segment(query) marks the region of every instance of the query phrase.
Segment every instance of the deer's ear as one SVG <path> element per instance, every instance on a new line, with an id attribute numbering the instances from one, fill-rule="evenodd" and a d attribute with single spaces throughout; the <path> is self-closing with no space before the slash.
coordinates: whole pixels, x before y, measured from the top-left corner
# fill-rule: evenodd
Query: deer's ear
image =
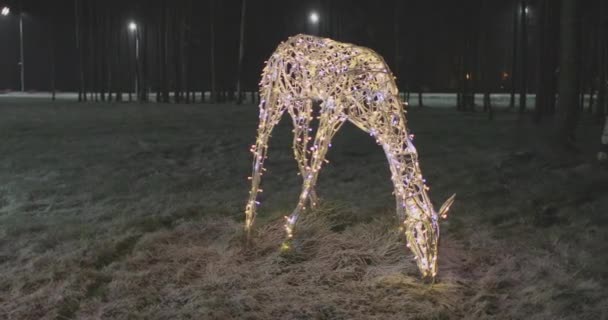
<path id="1" fill-rule="evenodd" d="M 446 219 L 447 218 L 447 214 L 452 204 L 454 203 L 455 197 L 456 194 L 454 194 L 446 200 L 442 205 L 439 210 L 439 214 L 442 218 Z"/>

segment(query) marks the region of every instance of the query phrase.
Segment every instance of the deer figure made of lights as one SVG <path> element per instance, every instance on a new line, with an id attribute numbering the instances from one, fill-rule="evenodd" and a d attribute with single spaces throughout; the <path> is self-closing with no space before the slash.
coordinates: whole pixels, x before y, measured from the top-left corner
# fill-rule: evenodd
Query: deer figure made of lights
<path id="1" fill-rule="evenodd" d="M 303 180 L 301 193 L 296 207 L 290 216 L 286 217 L 285 227 L 288 240 L 292 238 L 297 219 L 309 204 L 313 208 L 318 200 L 315 190 L 318 175 L 334 135 L 347 120 L 372 136 L 385 152 L 391 173 L 396 201 L 396 212 L 406 236 L 408 246 L 414 254 L 418 268 L 424 277 L 437 275 L 437 263 L 439 232 L 438 216 L 445 217 L 454 197 L 450 197 L 437 213 L 433 208 L 419 165 L 417 151 L 407 130 L 405 113 L 394 78 L 383 58 L 373 50 L 363 47 L 308 35 L 296 35 L 281 43 L 266 63 L 260 84 L 259 123 L 256 144 L 250 149 L 254 156 L 250 196 L 245 208 L 246 216 L 245 229 L 249 233 L 256 215 L 257 195 L 261 191 L 260 184 L 271 132 L 286 110 L 292 118 L 294 127 L 293 151 Z M 314 100 L 321 101 L 318 118 L 319 124 L 314 139 L 310 136 Z"/>

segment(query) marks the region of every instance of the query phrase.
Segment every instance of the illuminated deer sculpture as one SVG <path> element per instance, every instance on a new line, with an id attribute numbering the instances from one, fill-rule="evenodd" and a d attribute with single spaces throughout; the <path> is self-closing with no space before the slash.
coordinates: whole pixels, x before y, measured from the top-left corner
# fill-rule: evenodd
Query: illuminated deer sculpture
<path id="1" fill-rule="evenodd" d="M 259 124 L 256 143 L 251 150 L 254 156 L 250 195 L 246 207 L 246 218 L 245 229 L 249 231 L 255 219 L 258 193 L 271 132 L 286 110 L 292 118 L 294 127 L 293 151 L 304 181 L 297 206 L 286 220 L 285 228 L 288 238 L 292 238 L 296 221 L 307 205 L 314 206 L 317 200 L 315 189 L 317 178 L 334 135 L 347 120 L 371 135 L 384 150 L 389 163 L 397 206 L 396 210 L 406 236 L 409 247 L 415 255 L 417 264 L 424 277 L 436 275 L 439 233 L 438 215 L 444 217 L 453 201 L 454 195 L 444 203 L 438 213 L 433 208 L 419 166 L 417 152 L 407 131 L 405 114 L 393 76 L 382 57 L 368 48 L 307 35 L 296 35 L 281 43 L 266 63 L 260 84 Z M 313 100 L 321 101 L 318 119 L 319 123 L 314 140 L 310 135 L 310 125 L 313 118 Z"/>

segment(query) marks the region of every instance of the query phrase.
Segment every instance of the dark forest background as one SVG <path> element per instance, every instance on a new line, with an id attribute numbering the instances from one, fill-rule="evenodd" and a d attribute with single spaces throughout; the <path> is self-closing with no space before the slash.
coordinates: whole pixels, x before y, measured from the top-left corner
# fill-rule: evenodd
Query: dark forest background
<path id="1" fill-rule="evenodd" d="M 279 42 L 296 33 L 310 33 L 371 47 L 384 56 L 397 77 L 400 88 L 406 92 L 460 92 L 458 105 L 465 108 L 472 93 L 511 92 L 511 107 L 515 107 L 516 95 L 539 92 L 539 104 L 551 112 L 555 107 L 555 99 L 546 99 L 556 92 L 559 69 L 561 2 L 546 0 L 485 1 L 481 0 L 449 1 L 401 1 L 393 0 L 371 1 L 265 1 L 239 0 L 173 1 L 165 0 L 135 1 L 56 0 L 52 1 L 12 0 L 0 4 L 11 6 L 12 15 L 0 18 L 0 90 L 18 90 L 20 73 L 18 15 L 24 18 L 25 90 L 79 91 L 80 99 L 123 100 L 130 99 L 187 102 L 194 101 L 195 92 L 207 91 L 211 100 L 233 100 L 239 82 L 242 91 L 255 91 L 263 63 Z M 571 13 L 578 36 L 575 42 L 580 70 L 579 93 L 599 92 L 597 97 L 603 101 L 606 72 L 606 36 L 607 4 L 601 0 L 577 0 Z M 307 18 L 311 11 L 319 12 L 320 23 L 314 26 Z M 139 38 L 140 58 L 135 58 L 135 38 Z M 139 89 L 136 97 L 125 94 L 134 91 L 136 77 Z M 137 32 L 129 31 L 128 23 L 137 22 Z M 519 109 L 526 109 L 526 99 L 521 99 Z M 595 108 L 602 115 L 605 108 Z M 242 60 L 239 54 L 242 42 Z"/>

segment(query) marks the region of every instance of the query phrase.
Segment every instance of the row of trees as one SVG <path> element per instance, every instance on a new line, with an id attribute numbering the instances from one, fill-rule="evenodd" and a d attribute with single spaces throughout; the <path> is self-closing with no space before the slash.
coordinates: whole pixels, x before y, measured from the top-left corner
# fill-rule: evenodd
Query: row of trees
<path id="1" fill-rule="evenodd" d="M 260 33 L 250 21 L 257 14 L 248 12 L 247 0 L 233 0 L 232 6 L 217 0 L 201 2 L 190 0 L 154 0 L 139 2 L 134 7 L 115 0 L 100 2 L 92 0 L 74 0 L 75 42 L 77 53 L 79 100 L 123 101 L 128 100 L 171 102 L 220 101 L 231 100 L 242 102 L 243 91 L 255 91 L 255 85 L 246 69 L 247 55 L 257 48 L 247 41 L 247 36 Z M 456 44 L 460 49 L 453 62 L 458 109 L 464 111 L 475 110 L 474 93 L 483 93 L 483 110 L 493 117 L 491 93 L 499 91 L 510 93 L 510 108 L 522 114 L 528 109 L 526 96 L 531 92 L 536 92 L 536 100 L 532 114 L 535 122 L 558 112 L 564 132 L 570 132 L 583 106 L 584 93 L 590 96 L 586 108 L 600 119 L 606 114 L 606 73 L 608 68 L 606 34 L 608 5 L 603 0 L 588 0 L 585 8 L 577 0 L 513 0 L 502 7 L 486 0 L 469 0 L 458 3 L 459 14 L 454 20 L 460 30 L 449 30 L 461 38 Z M 291 11 L 302 15 L 311 8 L 317 9 L 321 18 L 320 24 L 313 29 L 298 25 L 291 13 L 284 14 L 286 30 L 308 31 L 346 41 L 360 42 L 368 34 L 368 43 L 386 56 L 408 98 L 410 91 L 418 91 L 421 105 L 429 63 L 425 49 L 429 48 L 425 37 L 416 31 L 425 28 L 403 19 L 405 11 L 420 10 L 420 5 L 393 0 L 394 10 L 392 27 L 373 34 L 370 26 L 361 27 L 354 23 L 367 17 L 342 1 L 319 1 L 310 7 L 294 5 Z M 510 12 L 512 24 L 509 34 L 496 29 L 497 10 Z M 218 19 L 234 21 L 234 33 L 239 35 L 232 46 L 218 34 L 226 34 L 226 22 L 218 27 Z M 392 50 L 374 39 L 387 32 L 393 35 Z M 497 52 L 505 51 L 507 65 L 497 66 Z M 137 27 L 129 31 L 125 23 L 132 20 Z M 281 39 L 291 32 L 276 32 L 275 38 Z M 501 89 L 496 86 L 499 68 Z M 276 43 L 269 34 L 270 42 Z"/>
<path id="2" fill-rule="evenodd" d="M 214 101 L 228 95 L 226 91 L 241 91 L 244 85 L 254 90 L 251 79 L 243 80 L 245 52 L 250 51 L 253 44 L 246 45 L 246 21 L 252 18 L 247 11 L 246 0 L 233 1 L 239 7 L 225 5 L 223 1 L 211 0 L 200 2 L 189 0 L 172 1 L 156 0 L 141 2 L 137 8 L 129 8 L 115 0 L 100 3 L 92 0 L 74 0 L 75 40 L 79 58 L 78 79 L 81 93 L 97 93 L 99 100 L 109 92 L 134 91 L 135 82 L 139 84 L 137 97 L 145 100 L 144 91 L 154 91 L 161 101 L 168 101 L 166 92 L 176 92 L 175 101 L 192 100 L 192 91 L 211 91 Z M 539 120 L 545 112 L 554 110 L 553 99 L 543 100 L 556 86 L 559 26 L 559 2 L 543 0 L 513 0 L 511 8 L 513 15 L 512 43 L 503 35 L 493 31 L 492 25 L 496 25 L 493 9 L 496 5 L 485 0 L 463 1 L 459 22 L 461 30 L 450 30 L 454 35 L 461 34 L 460 55 L 455 57 L 452 75 L 456 77 L 455 87 L 460 94 L 459 107 L 465 110 L 473 106 L 471 94 L 507 90 L 511 91 L 511 108 L 515 109 L 516 97 L 520 96 L 519 111 L 527 109 L 523 96 L 531 91 L 538 91 L 542 108 L 537 108 Z M 418 30 L 425 28 L 408 22 L 403 13 L 418 9 L 415 5 L 394 0 L 393 55 L 389 48 L 379 43 L 370 43 L 388 58 L 393 70 L 398 75 L 400 88 L 422 92 L 428 89 L 428 67 L 442 62 L 426 58 L 428 49 L 433 47 Z M 351 20 L 364 19 L 342 1 L 320 1 L 314 6 L 321 14 L 321 22 L 316 31 L 322 35 L 348 41 L 371 42 L 359 39 L 366 34 L 354 34 Z M 581 86 L 587 93 L 599 90 L 598 67 L 603 45 L 598 45 L 605 28 L 600 27 L 599 18 L 604 10 L 591 10 L 598 15 L 585 20 L 584 29 L 594 36 L 584 38 L 580 51 L 586 55 Z M 232 17 L 238 29 L 238 46 L 217 48 L 217 16 L 227 10 L 237 11 Z M 496 87 L 497 69 L 496 47 L 492 50 L 496 42 L 503 42 L 512 49 L 510 66 L 504 66 L 500 76 L 502 89 Z M 125 21 L 135 20 L 138 26 L 136 32 L 128 33 Z M 139 59 L 135 59 L 135 48 L 136 37 L 140 43 Z M 602 0 L 588 1 L 600 7 Z M 299 14 L 305 16 L 306 9 L 298 8 Z M 385 33 L 391 29 L 378 31 L 375 35 Z M 529 24 L 534 29 L 529 38 Z M 300 28 L 296 32 L 313 31 Z"/>
<path id="3" fill-rule="evenodd" d="M 557 79 L 560 74 L 560 62 L 557 58 L 565 56 L 561 51 L 565 48 L 560 46 L 560 33 L 573 31 L 575 63 L 580 71 L 578 88 L 581 94 L 579 104 L 582 108 L 583 94 L 590 96 L 587 107 L 591 111 L 591 106 L 595 106 L 594 110 L 601 119 L 605 111 L 605 97 L 605 86 L 599 85 L 606 82 L 606 26 L 608 16 L 605 1 L 588 1 L 590 10 L 582 12 L 581 3 L 576 5 L 575 11 L 560 10 L 560 6 L 566 4 L 559 1 L 541 0 L 535 1 L 517 0 L 514 4 L 510 72 L 502 74 L 505 80 L 510 80 L 510 109 L 517 109 L 522 114 L 527 108 L 525 96 L 531 92 L 530 80 L 534 86 L 537 100 L 534 110 L 534 119 L 538 122 L 542 117 L 555 112 Z M 492 89 L 484 86 L 491 75 L 486 64 L 488 29 L 490 16 L 484 13 L 487 7 L 486 1 L 481 0 L 471 8 L 476 8 L 478 19 L 473 19 L 463 41 L 460 93 L 465 96 L 473 92 L 486 93 Z M 535 41 L 531 43 L 529 36 L 530 15 L 534 17 Z M 464 110 L 473 107 L 472 100 L 463 99 L 459 107 Z M 562 34 L 562 39 L 568 39 L 569 34 Z M 515 106 L 519 95 L 519 106 Z M 595 96 L 601 101 L 595 101 Z"/>
<path id="4" fill-rule="evenodd" d="M 586 106 L 588 113 L 594 113 L 598 122 L 605 120 L 607 104 L 608 41 L 606 30 L 608 26 L 608 4 L 604 1 L 589 1 L 585 3 L 590 6 L 584 12 L 581 1 L 573 0 L 542 0 L 534 1 L 518 0 L 514 2 L 510 74 L 504 73 L 504 80 L 510 80 L 510 110 L 516 110 L 521 116 L 528 110 L 527 99 L 530 92 L 530 74 L 536 75 L 534 81 L 536 89 L 535 102 L 531 117 L 535 123 L 540 123 L 543 118 L 556 115 L 556 133 L 560 140 L 570 144 L 573 140 L 575 128 L 581 113 Z M 470 7 L 474 19 L 464 25 L 462 52 L 459 62 L 458 110 L 471 111 L 475 110 L 474 93 L 483 93 L 483 110 L 488 112 L 489 119 L 494 116 L 490 95 L 492 88 L 487 80 L 491 75 L 486 58 L 488 47 L 488 28 L 491 16 L 486 13 L 487 1 L 479 0 Z M 536 29 L 536 42 L 529 42 L 529 21 L 533 9 Z M 536 57 L 530 54 L 533 48 L 536 53 Z M 516 106 L 517 95 L 520 103 Z"/>
<path id="5" fill-rule="evenodd" d="M 146 101 L 151 98 L 161 102 L 225 101 L 230 100 L 242 102 L 245 91 L 257 91 L 257 81 L 247 69 L 260 72 L 263 60 L 247 59 L 254 50 L 257 57 L 261 47 L 265 49 L 262 56 L 266 57 L 279 41 L 295 33 L 304 32 L 357 42 L 357 35 L 366 31 L 355 30 L 359 24 L 354 18 L 349 21 L 345 17 L 360 15 L 347 0 L 316 1 L 311 5 L 270 0 L 261 11 L 259 5 L 250 8 L 259 11 L 251 13 L 246 0 L 208 0 L 203 2 L 191 0 L 161 0 L 135 1 L 132 7 L 117 0 L 100 1 L 90 0 L 73 0 L 75 28 L 75 42 L 78 58 L 78 82 L 79 100 Z M 306 16 L 312 9 L 320 13 L 320 22 L 316 26 L 307 25 Z M 275 23 L 259 22 L 271 27 L 270 31 L 250 21 L 254 19 L 262 20 L 272 18 Z M 258 33 L 256 43 L 246 41 L 248 34 L 253 34 L 252 25 Z M 238 43 L 232 44 L 232 39 L 224 39 L 227 34 L 238 35 Z M 132 21 L 138 25 L 132 30 L 127 29 L 126 21 Z M 271 7 L 271 17 L 257 16 L 261 12 L 268 14 Z M 277 30 L 277 25 L 285 28 Z M 263 34 L 268 31 L 273 34 Z"/>
<path id="6" fill-rule="evenodd" d="M 74 0 L 75 32 L 75 41 L 78 54 L 78 93 L 79 101 L 95 100 L 108 101 L 118 101 L 129 100 L 148 101 L 151 95 L 155 95 L 155 100 L 159 102 L 193 103 L 201 89 L 194 86 L 195 74 L 209 74 L 209 99 L 213 102 L 224 98 L 225 92 L 220 93 L 217 88 L 215 36 L 216 0 L 208 0 L 208 30 L 194 30 L 193 25 L 195 12 L 193 0 L 186 0 L 177 5 L 168 0 L 156 0 L 149 6 L 138 6 L 136 14 L 115 9 L 119 4 L 112 5 L 92 0 Z M 209 50 L 210 62 L 205 66 L 195 59 L 195 55 L 205 49 Z M 207 32 L 208 45 L 201 45 L 201 32 Z M 124 21 L 130 21 L 127 29 Z M 238 64 L 242 64 L 242 55 Z"/>

